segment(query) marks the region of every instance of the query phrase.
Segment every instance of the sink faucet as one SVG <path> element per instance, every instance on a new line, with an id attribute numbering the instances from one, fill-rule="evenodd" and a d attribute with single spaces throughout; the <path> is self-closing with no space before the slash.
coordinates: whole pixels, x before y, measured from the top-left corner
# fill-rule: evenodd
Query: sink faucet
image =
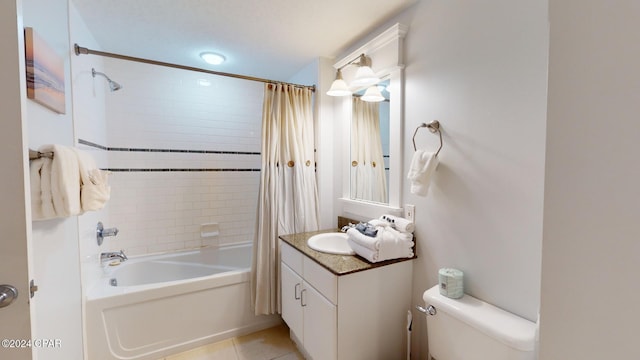
<path id="1" fill-rule="evenodd" d="M 118 259 L 121 261 L 125 261 L 129 259 L 128 258 L 125 254 L 123 250 L 118 251 L 120 252 L 105 252 L 100 254 L 100 262 L 102 263 L 113 260 Z"/>
<path id="2" fill-rule="evenodd" d="M 345 232 L 351 228 L 356 226 L 356 225 L 350 222 L 349 221 L 348 225 L 346 225 L 341 228 L 341 232 Z"/>

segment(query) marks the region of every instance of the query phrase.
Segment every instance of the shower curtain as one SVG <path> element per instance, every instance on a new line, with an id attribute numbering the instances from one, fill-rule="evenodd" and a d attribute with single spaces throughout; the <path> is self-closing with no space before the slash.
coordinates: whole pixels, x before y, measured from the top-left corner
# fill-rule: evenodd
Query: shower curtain
<path id="1" fill-rule="evenodd" d="M 318 230 L 317 187 L 315 173 L 314 140 L 314 128 L 312 112 L 312 91 L 308 88 L 303 88 L 285 84 L 266 84 L 263 108 L 262 135 L 262 160 L 256 235 L 254 241 L 252 271 L 252 301 L 256 315 L 276 313 L 280 311 L 279 280 L 279 256 L 278 235 Z"/>
<path id="2" fill-rule="evenodd" d="M 357 199 L 384 203 L 388 202 L 387 184 L 380 131 L 379 102 L 366 102 L 357 97 L 353 97 L 351 140 L 351 197 Z"/>

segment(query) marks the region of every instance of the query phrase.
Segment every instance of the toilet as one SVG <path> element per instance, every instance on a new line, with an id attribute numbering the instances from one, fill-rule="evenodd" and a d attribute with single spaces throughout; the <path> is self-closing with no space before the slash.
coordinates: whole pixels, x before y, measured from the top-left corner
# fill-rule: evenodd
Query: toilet
<path id="1" fill-rule="evenodd" d="M 440 294 L 438 284 L 423 293 L 423 299 L 428 309 L 432 315 L 428 314 L 427 319 L 428 343 L 430 360 L 535 360 L 535 340 L 536 324 L 530 321 L 496 307 L 466 294 L 461 299 L 451 299 Z"/>

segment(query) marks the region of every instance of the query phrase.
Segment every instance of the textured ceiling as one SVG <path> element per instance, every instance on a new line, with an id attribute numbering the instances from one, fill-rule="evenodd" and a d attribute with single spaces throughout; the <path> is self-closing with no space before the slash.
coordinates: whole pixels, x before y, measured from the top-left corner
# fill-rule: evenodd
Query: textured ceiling
<path id="1" fill-rule="evenodd" d="M 355 41 L 418 0 L 72 0 L 103 51 L 173 63 L 277 80 L 286 80 L 318 56 L 336 57 Z M 216 66 L 206 64 L 197 56 L 204 51 L 212 51 L 224 54 L 228 58 L 224 64 Z"/>

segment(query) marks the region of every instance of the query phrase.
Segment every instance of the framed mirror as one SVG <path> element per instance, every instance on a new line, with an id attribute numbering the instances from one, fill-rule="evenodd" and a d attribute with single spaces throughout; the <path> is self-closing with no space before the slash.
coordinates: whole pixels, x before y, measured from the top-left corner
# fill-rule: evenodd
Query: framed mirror
<path id="1" fill-rule="evenodd" d="M 402 118 L 403 98 L 403 76 L 402 41 L 408 29 L 403 24 L 396 24 L 334 64 L 334 69 L 341 69 L 345 81 L 350 84 L 357 70 L 357 66 L 344 66 L 360 54 L 364 54 L 371 58 L 371 67 L 381 80 L 378 85 L 385 87 L 381 93 L 389 100 L 377 103 L 379 141 L 383 166 L 380 164 L 380 150 L 371 151 L 375 147 L 370 143 L 376 132 L 360 131 L 358 110 L 354 112 L 357 97 L 362 94 L 362 89 L 351 89 L 357 95 L 338 98 L 334 102 L 336 116 L 345 127 L 342 132 L 342 196 L 339 201 L 342 212 L 369 218 L 374 218 L 384 214 L 402 215 L 401 194 L 403 175 L 403 144 L 404 122 Z"/>

